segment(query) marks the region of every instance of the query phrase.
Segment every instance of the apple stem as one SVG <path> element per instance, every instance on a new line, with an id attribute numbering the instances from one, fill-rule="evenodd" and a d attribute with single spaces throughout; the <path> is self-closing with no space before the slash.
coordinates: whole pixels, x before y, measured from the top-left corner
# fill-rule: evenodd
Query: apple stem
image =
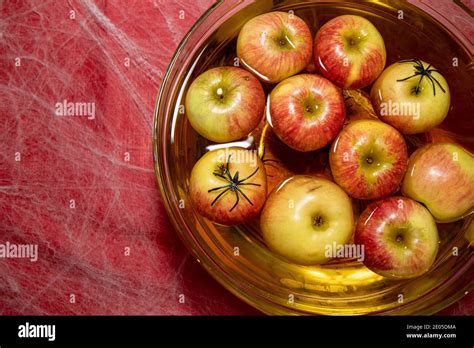
<path id="1" fill-rule="evenodd" d="M 322 217 L 318 215 L 313 218 L 313 224 L 318 227 L 322 225 L 324 221 Z"/>

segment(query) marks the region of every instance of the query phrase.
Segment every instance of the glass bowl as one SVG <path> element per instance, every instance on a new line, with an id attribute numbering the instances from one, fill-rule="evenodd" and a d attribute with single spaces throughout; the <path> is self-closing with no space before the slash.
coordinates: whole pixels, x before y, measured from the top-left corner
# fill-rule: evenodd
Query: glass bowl
<path id="1" fill-rule="evenodd" d="M 268 250 L 259 234 L 258 222 L 252 221 L 241 226 L 225 227 L 216 225 L 198 215 L 188 197 L 190 171 L 196 161 L 204 154 L 209 143 L 194 131 L 187 120 L 183 104 L 187 87 L 197 75 L 213 66 L 233 64 L 235 56 L 235 40 L 242 25 L 249 19 L 259 14 L 275 10 L 290 11 L 303 18 L 314 30 L 329 19 L 341 14 L 359 14 L 371 20 L 383 35 L 387 46 L 387 65 L 404 58 L 419 58 L 431 63 L 444 73 L 449 82 L 453 101 L 449 116 L 440 128 L 428 137 L 410 139 L 415 143 L 451 137 L 472 151 L 474 102 L 470 90 L 473 85 L 472 47 L 467 47 L 465 40 L 419 8 L 404 1 L 278 1 L 263 0 L 253 1 L 233 0 L 215 3 L 197 22 L 182 41 L 172 59 L 162 83 L 155 108 L 153 141 L 155 170 L 163 201 L 176 230 L 187 247 L 207 271 L 226 288 L 246 302 L 265 313 L 286 315 L 297 314 L 350 315 L 375 314 L 432 314 L 452 304 L 473 288 L 474 270 L 473 250 L 463 235 L 474 227 L 472 215 L 458 222 L 438 225 L 441 241 L 437 259 L 431 270 L 423 276 L 408 280 L 389 280 L 374 273 L 355 260 L 347 259 L 320 266 L 301 266 L 289 263 Z M 252 136 L 246 145 L 252 146 Z M 458 64 L 453 67 L 454 57 Z"/>

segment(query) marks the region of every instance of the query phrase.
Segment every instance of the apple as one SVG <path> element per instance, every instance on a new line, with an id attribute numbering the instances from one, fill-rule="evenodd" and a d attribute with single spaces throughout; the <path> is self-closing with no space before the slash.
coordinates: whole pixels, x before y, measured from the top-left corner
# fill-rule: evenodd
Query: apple
<path id="1" fill-rule="evenodd" d="M 275 133 L 286 144 L 297 151 L 306 152 L 320 149 L 329 144 L 337 135 L 344 124 L 345 114 L 344 99 L 340 90 L 328 80 L 318 75 L 308 74 L 301 74 L 286 79 L 279 83 L 270 93 L 267 116 Z"/>
<path id="2" fill-rule="evenodd" d="M 348 242 L 354 233 L 354 221 L 351 200 L 341 188 L 332 182 L 324 178 L 310 176 L 298 175 L 283 181 L 269 196 L 261 214 L 260 225 L 264 240 L 269 248 L 289 261 L 303 265 L 313 265 L 323 263 L 329 260 L 326 254 L 326 247 L 334 244 L 342 245 Z"/>
<path id="3" fill-rule="evenodd" d="M 186 95 L 185 104 L 186 113 L 192 127 L 202 136 L 212 141 L 221 143 L 238 140 L 246 136 L 258 125 L 264 114 L 266 98 L 262 87 L 258 79 L 244 69 L 233 67 L 218 67 L 206 71 L 200 75 L 192 82 Z"/>
<path id="4" fill-rule="evenodd" d="M 403 137 L 396 129 L 380 121 L 368 120 L 359 120 L 350 123 L 343 129 L 333 144 L 329 156 L 330 165 L 334 179 L 350 196 L 361 200 L 378 199 L 394 192 L 398 189 L 406 170 L 408 160 L 407 147 Z"/>
<path id="5" fill-rule="evenodd" d="M 254 17 L 249 20 L 242 28 L 238 36 L 237 45 L 237 55 L 241 64 L 250 71 L 267 83 L 276 83 L 303 70 L 308 65 L 311 58 L 313 45 L 311 32 L 305 22 L 300 18 L 295 15 L 284 12 L 271 12 Z"/>
<path id="6" fill-rule="evenodd" d="M 265 170 L 257 152 L 235 147 L 209 151 L 197 161 L 192 170 L 190 178 L 190 197 L 194 207 L 201 215 L 216 223 L 224 225 L 234 225 L 246 222 L 257 217 L 262 209 L 266 199 L 266 179 Z"/>
<path id="7" fill-rule="evenodd" d="M 406 196 L 423 203 L 438 222 L 449 222 L 458 220 L 474 212 L 474 156 L 459 146 L 447 143 L 435 143 L 426 145 L 418 149 L 410 156 L 407 172 L 403 181 L 402 193 Z"/>
<path id="8" fill-rule="evenodd" d="M 364 246 L 364 265 L 374 272 L 388 278 L 402 279 L 420 276 L 429 270 L 435 259 L 438 251 L 439 239 L 436 224 L 433 218 L 426 208 L 413 200 L 403 197 L 390 197 L 371 204 L 364 211 L 359 218 L 356 228 L 354 240 L 356 244 Z"/>
<path id="9" fill-rule="evenodd" d="M 384 41 L 381 35 L 373 24 L 363 17 L 352 15 L 344 15 L 335 18 L 323 25 L 316 34 L 314 49 L 314 55 L 315 63 L 322 75 L 334 82 L 337 86 L 347 89 L 359 89 L 368 86 L 373 83 L 383 70 L 386 62 L 386 53 Z"/>
<path id="10" fill-rule="evenodd" d="M 426 132 L 442 123 L 448 113 L 450 106 L 450 92 L 446 79 L 432 65 L 420 60 L 403 60 L 393 64 L 383 71 L 372 87 L 371 92 L 371 100 L 375 110 L 381 120 L 391 125 L 404 134 L 414 134 Z"/>

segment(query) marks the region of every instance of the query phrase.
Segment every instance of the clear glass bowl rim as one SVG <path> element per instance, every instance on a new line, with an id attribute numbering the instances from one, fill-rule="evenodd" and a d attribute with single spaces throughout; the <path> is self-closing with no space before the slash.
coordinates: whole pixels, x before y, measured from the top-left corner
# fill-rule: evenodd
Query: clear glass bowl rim
<path id="1" fill-rule="evenodd" d="M 186 224 L 182 224 L 176 216 L 176 212 L 165 184 L 165 174 L 167 170 L 167 164 L 165 159 L 166 151 L 166 144 L 160 139 L 161 124 L 160 111 L 167 102 L 164 98 L 171 81 L 169 79 L 184 48 L 198 28 L 205 22 L 208 17 L 225 4 L 234 9 L 239 5 L 246 2 L 241 0 L 217 0 L 210 8 L 205 11 L 187 33 L 178 46 L 167 68 L 161 84 L 155 105 L 152 135 L 153 157 L 156 181 L 164 204 L 173 226 L 186 247 L 201 265 L 209 274 L 229 291 L 248 304 L 266 314 L 306 314 L 270 301 L 264 297 L 254 294 L 244 291 L 238 285 L 235 279 L 231 279 L 231 275 L 227 274 L 219 267 L 219 263 L 212 259 L 197 243 L 189 238 L 191 234 Z M 448 281 L 432 289 L 417 299 L 389 310 L 370 313 L 376 315 L 392 315 L 406 312 L 410 313 L 410 308 L 418 305 L 434 296 L 446 295 L 442 301 L 415 314 L 431 315 L 447 307 L 460 299 L 474 288 L 474 280 L 463 282 L 462 275 L 474 266 L 474 256 L 472 252 L 469 261 Z M 445 29 L 455 41 L 467 51 L 469 50 L 453 31 L 446 27 L 430 14 L 424 12 Z M 462 285 L 455 291 L 451 291 L 458 283 Z"/>

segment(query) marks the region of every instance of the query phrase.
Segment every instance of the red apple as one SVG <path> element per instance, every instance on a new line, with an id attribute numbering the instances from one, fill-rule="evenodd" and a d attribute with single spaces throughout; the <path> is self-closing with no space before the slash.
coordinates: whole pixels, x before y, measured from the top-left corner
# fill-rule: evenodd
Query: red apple
<path id="1" fill-rule="evenodd" d="M 266 199 L 266 179 L 265 170 L 257 152 L 235 147 L 214 150 L 207 153 L 195 164 L 192 170 L 190 180 L 190 196 L 194 207 L 201 215 L 218 224 L 227 225 L 241 224 L 257 217 L 262 209 Z"/>
<path id="2" fill-rule="evenodd" d="M 410 59 L 394 63 L 384 70 L 372 87 L 371 92 L 371 98 L 374 108 L 381 120 L 391 125 L 404 134 L 414 134 L 426 132 L 443 122 L 447 115 L 450 107 L 450 91 L 446 80 L 436 68 L 429 64 L 420 60 Z"/>
<path id="3" fill-rule="evenodd" d="M 348 15 L 344 15 L 335 18 L 324 24 L 316 34 L 314 50 L 314 55 L 315 63 L 322 75 L 334 82 L 337 86 L 347 89 L 357 89 L 365 87 L 371 84 L 379 75 L 383 71 L 386 61 L 386 54 L 385 45 L 382 36 L 371 22 L 360 16 Z"/>
<path id="4" fill-rule="evenodd" d="M 268 108 L 269 112 L 268 117 L 273 129 L 279 138 L 290 147 L 298 151 L 306 152 L 319 149 L 329 144 L 337 135 L 344 124 L 345 114 L 344 99 L 340 90 L 328 80 L 318 75 L 302 74 L 284 80 L 273 89 L 270 95 Z"/>
<path id="5" fill-rule="evenodd" d="M 389 278 L 410 278 L 422 275 L 430 269 L 437 255 L 439 240 L 436 224 L 428 210 L 418 203 L 405 197 L 390 197 L 383 200 L 370 204 L 360 217 L 356 227 L 354 242 L 364 246 L 364 264 L 374 272 Z"/>
<path id="6" fill-rule="evenodd" d="M 265 102 L 265 94 L 259 81 L 250 73 L 243 69 L 232 67 L 219 67 L 208 70 L 197 77 L 190 86 L 185 99 L 187 116 L 192 126 L 200 135 L 214 142 L 227 142 L 237 140 L 248 135 L 259 123 L 264 114 Z"/>
<path id="7" fill-rule="evenodd" d="M 410 156 L 407 173 L 403 181 L 402 190 L 403 194 L 424 204 L 438 222 L 449 222 L 458 220 L 474 212 L 474 157 L 460 146 L 446 143 L 435 143 L 426 145 L 418 149 Z"/>
<path id="8" fill-rule="evenodd" d="M 272 12 L 257 16 L 251 19 L 244 25 L 239 34 L 237 42 L 237 55 L 242 65 L 252 72 L 264 81 L 270 83 L 276 83 L 303 70 L 308 64 L 311 58 L 312 50 L 312 35 L 306 23 L 300 18 L 295 15 L 284 12 Z"/>
<path id="9" fill-rule="evenodd" d="M 394 128 L 380 121 L 366 120 L 359 120 L 351 123 L 344 128 L 334 142 L 329 156 L 331 169 L 335 180 L 348 194 L 357 199 L 378 199 L 396 191 L 399 187 L 405 173 L 407 166 L 408 157 L 406 144 L 401 134 Z"/>

